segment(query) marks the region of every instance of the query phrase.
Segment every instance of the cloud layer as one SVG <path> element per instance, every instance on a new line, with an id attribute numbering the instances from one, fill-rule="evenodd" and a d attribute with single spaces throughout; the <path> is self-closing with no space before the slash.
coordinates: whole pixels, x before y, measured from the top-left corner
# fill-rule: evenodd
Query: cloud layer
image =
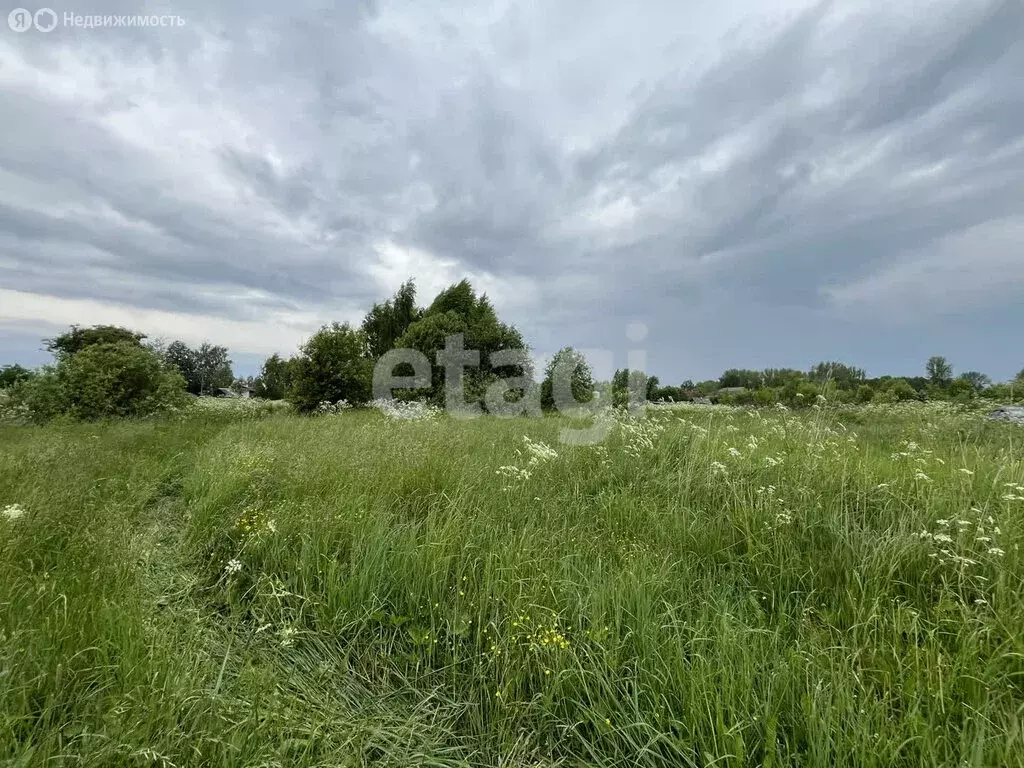
<path id="1" fill-rule="evenodd" d="M 420 2 L 290 3 L 286 14 L 268 0 L 239 4 L 191 1 L 153 9 L 182 16 L 186 26 L 144 29 L 59 27 L 50 33 L 0 31 L 0 361 L 32 358 L 30 340 L 70 323 L 117 322 L 160 336 L 225 343 L 249 366 L 273 350 L 288 353 L 323 321 L 357 319 L 407 277 L 416 276 L 424 303 L 443 285 L 468 275 L 543 355 L 565 344 L 611 350 L 625 362 L 627 324 L 645 323 L 649 369 L 668 381 L 711 376 L 728 366 L 806 365 L 835 356 L 881 372 L 916 373 L 931 353 L 1004 379 L 1024 365 L 1019 340 L 1024 324 L 1024 6 L 1017 0 L 971 0 L 894 3 L 725 2 L 708 9 L 657 0 L 639 14 L 622 2 Z M 141 9 L 110 0 L 89 13 L 137 13 Z"/>

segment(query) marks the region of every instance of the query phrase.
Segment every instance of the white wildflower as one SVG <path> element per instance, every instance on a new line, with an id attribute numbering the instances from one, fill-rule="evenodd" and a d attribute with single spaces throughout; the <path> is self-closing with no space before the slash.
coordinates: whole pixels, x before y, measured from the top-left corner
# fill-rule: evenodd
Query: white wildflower
<path id="1" fill-rule="evenodd" d="M 284 627 L 279 631 L 280 643 L 282 647 L 291 647 L 294 643 L 294 639 L 297 633 L 296 629 L 292 627 Z"/>
<path id="2" fill-rule="evenodd" d="M 730 447 L 728 450 L 729 454 L 734 457 L 739 457 L 741 456 L 741 452 L 737 449 L 734 447 Z"/>
<path id="3" fill-rule="evenodd" d="M 15 521 L 25 516 L 26 510 L 18 504 L 12 504 L 5 507 L 0 513 L 7 521 Z"/>
<path id="4" fill-rule="evenodd" d="M 717 461 L 713 461 L 710 466 L 712 470 L 715 474 L 723 474 L 727 473 L 727 467 L 722 463 Z"/>
<path id="5" fill-rule="evenodd" d="M 233 575 L 241 571 L 243 566 L 240 560 L 232 558 L 234 559 L 229 560 L 225 567 L 225 572 L 229 575 Z"/>
<path id="6" fill-rule="evenodd" d="M 998 556 L 1002 556 L 1005 555 L 1005 551 L 998 547 L 991 547 L 986 551 L 990 554 Z"/>
<path id="7" fill-rule="evenodd" d="M 918 470 L 915 474 L 915 479 L 923 481 L 930 482 L 930 477 L 922 471 Z"/>

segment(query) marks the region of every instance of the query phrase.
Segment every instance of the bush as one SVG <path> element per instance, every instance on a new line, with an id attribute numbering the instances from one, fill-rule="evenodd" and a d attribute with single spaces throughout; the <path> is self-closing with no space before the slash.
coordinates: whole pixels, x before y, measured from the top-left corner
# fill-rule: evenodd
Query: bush
<path id="1" fill-rule="evenodd" d="M 159 358 L 149 350 L 126 342 L 88 346 L 57 366 L 56 374 L 64 400 L 64 412 L 76 418 L 89 419 L 117 416 L 144 416 L 184 405 L 185 381 L 179 374 L 164 367 Z"/>
<path id="2" fill-rule="evenodd" d="M 88 344 L 76 353 L 63 357 L 55 368 L 44 369 L 41 373 L 10 388 L 9 409 L 34 422 L 44 422 L 63 415 L 81 419 L 93 419 L 109 417 L 144 416 L 182 406 L 185 400 L 184 381 L 177 373 L 167 369 L 153 352 L 130 342 Z"/>
<path id="3" fill-rule="evenodd" d="M 347 324 L 335 323 L 320 329 L 301 349 L 301 355 L 291 363 L 292 387 L 288 394 L 288 398 L 300 412 L 308 413 L 316 410 L 322 402 L 335 403 L 343 399 L 354 404 L 362 404 L 369 401 L 372 387 L 373 361 L 366 355 L 366 342 L 364 333 L 353 329 Z"/>

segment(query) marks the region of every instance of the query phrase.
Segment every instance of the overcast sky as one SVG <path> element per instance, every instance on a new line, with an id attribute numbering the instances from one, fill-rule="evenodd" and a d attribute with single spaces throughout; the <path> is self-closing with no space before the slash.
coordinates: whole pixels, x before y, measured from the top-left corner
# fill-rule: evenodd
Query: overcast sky
<path id="1" fill-rule="evenodd" d="M 609 349 L 624 366 L 626 348 L 646 350 L 650 370 L 666 383 L 717 376 L 725 367 L 808 367 L 818 359 L 839 359 L 866 367 L 870 374 L 920 374 L 929 355 L 945 354 L 959 371 L 978 369 L 1004 380 L 1024 366 L 1024 7 L 1021 0 L 917 0 L 813 3 L 800 0 L 604 0 L 303 2 L 187 0 L 165 4 L 100 0 L 58 6 L 57 14 L 174 13 L 186 21 L 182 27 L 0 30 L 0 362 L 43 363 L 40 339 L 72 323 L 128 325 L 159 337 L 226 344 L 243 374 L 272 352 L 290 354 L 320 323 L 353 320 L 412 275 L 425 305 L 441 287 L 467 275 L 542 356 L 564 345 Z M 627 326 L 638 323 L 650 329 L 643 341 L 627 341 Z"/>

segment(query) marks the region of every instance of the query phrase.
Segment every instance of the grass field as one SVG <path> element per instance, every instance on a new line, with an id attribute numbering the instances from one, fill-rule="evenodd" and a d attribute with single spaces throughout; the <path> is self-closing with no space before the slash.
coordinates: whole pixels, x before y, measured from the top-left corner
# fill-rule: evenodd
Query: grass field
<path id="1" fill-rule="evenodd" d="M 603 445 L 568 447 L 558 441 L 562 420 L 390 420 L 370 410 L 313 418 L 212 412 L 163 421 L 0 428 L 0 765 L 175 766 L 459 766 L 1024 765 L 1024 567 L 1018 547 L 1024 537 L 1024 430 L 933 405 L 850 411 L 752 412 L 705 407 L 652 409 L 644 421 L 623 420 Z"/>

